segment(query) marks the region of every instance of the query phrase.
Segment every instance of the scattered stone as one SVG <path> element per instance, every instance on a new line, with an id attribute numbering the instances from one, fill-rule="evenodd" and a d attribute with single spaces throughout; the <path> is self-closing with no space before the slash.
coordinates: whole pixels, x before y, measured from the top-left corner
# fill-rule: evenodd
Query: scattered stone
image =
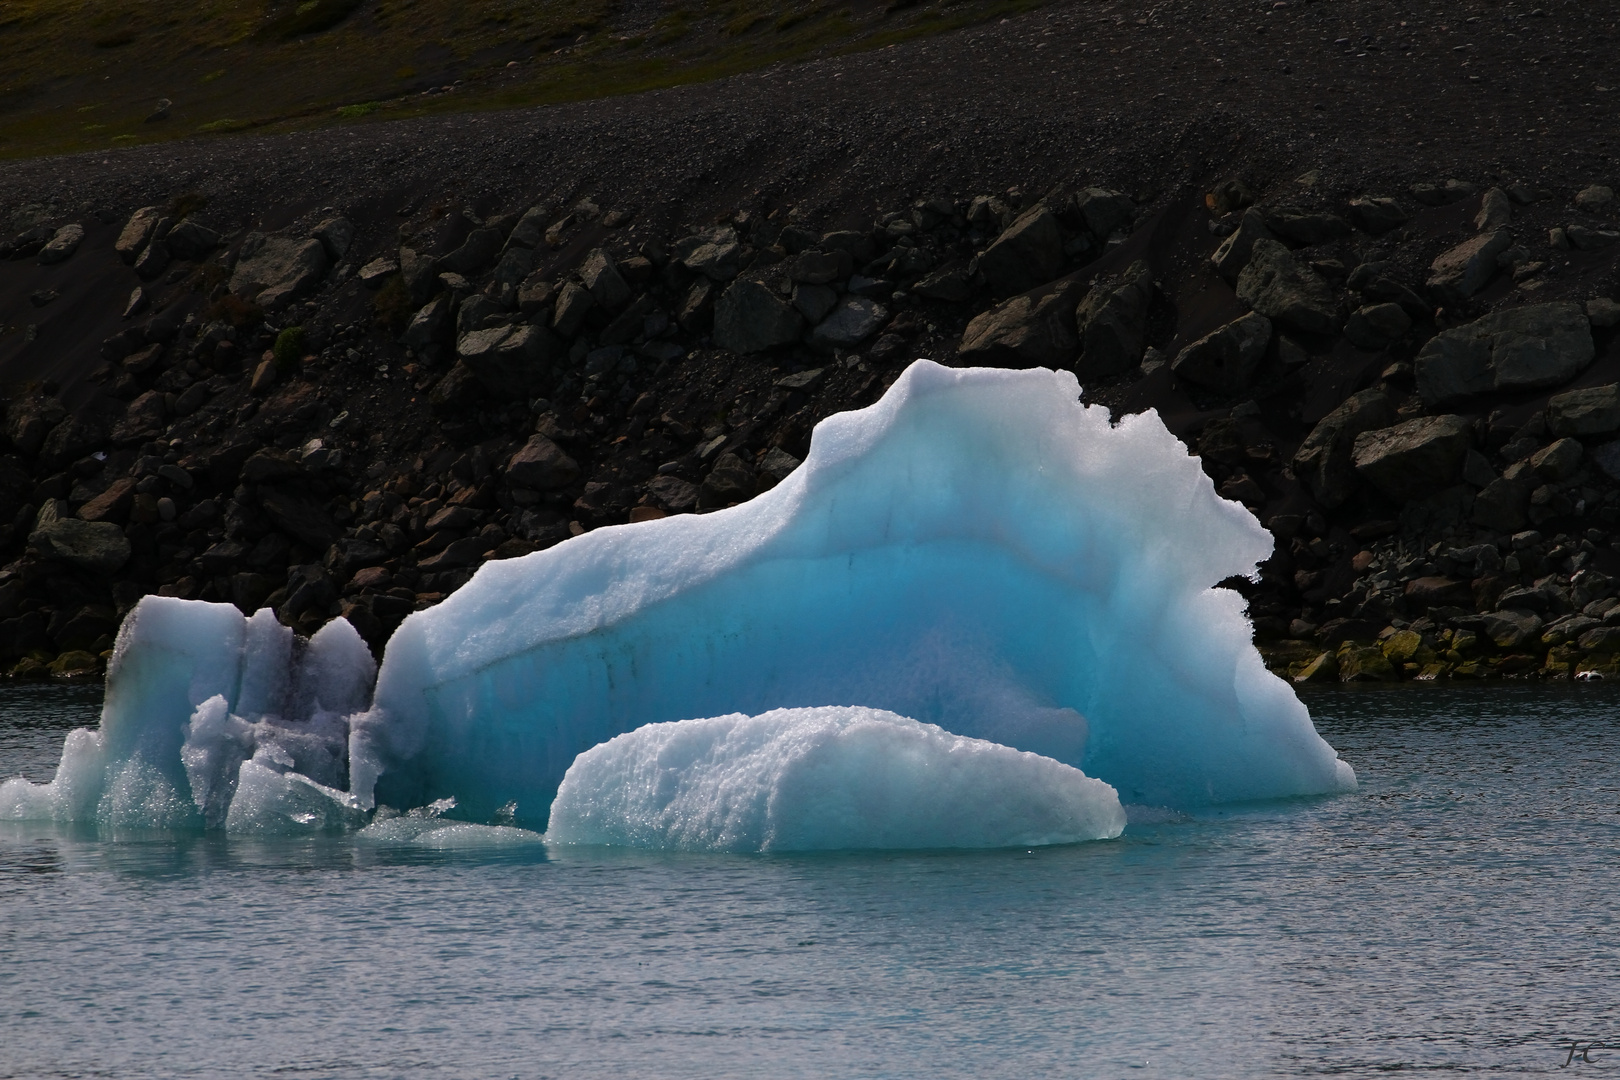
<path id="1" fill-rule="evenodd" d="M 589 291 L 594 302 L 610 313 L 617 314 L 630 302 L 632 291 L 619 272 L 611 256 L 604 249 L 598 248 L 587 254 L 579 269 L 580 279 Z"/>
<path id="2" fill-rule="evenodd" d="M 578 464 L 545 435 L 535 434 L 508 460 L 505 476 L 509 485 L 540 491 L 552 490 L 570 485 L 578 478 L 580 471 Z"/>
<path id="3" fill-rule="evenodd" d="M 728 226 L 718 226 L 682 240 L 675 247 L 675 257 L 688 269 L 718 282 L 729 281 L 738 274 L 741 245 L 735 230 Z"/>
<path id="4" fill-rule="evenodd" d="M 184 260 L 196 260 L 218 247 L 220 242 L 219 233 L 187 217 L 170 229 L 164 238 L 172 256 Z"/>
<path id="5" fill-rule="evenodd" d="M 62 226 L 54 232 L 50 239 L 39 251 L 38 260 L 41 264 L 52 264 L 65 261 L 75 253 L 85 237 L 84 228 L 76 223 Z"/>
<path id="6" fill-rule="evenodd" d="M 1620 325 L 1620 303 L 1610 298 L 1594 298 L 1586 302 L 1585 308 L 1589 321 L 1594 328 L 1605 329 Z"/>
<path id="7" fill-rule="evenodd" d="M 1575 439 L 1566 437 L 1560 439 L 1534 454 L 1529 460 L 1530 467 L 1544 480 L 1557 481 L 1571 477 L 1579 467 L 1584 451 L 1581 443 Z"/>
<path id="8" fill-rule="evenodd" d="M 869 299 L 858 297 L 847 297 L 839 303 L 827 317 L 815 326 L 809 337 L 809 344 L 825 349 L 852 348 L 876 333 L 888 319 L 888 312 L 884 307 Z"/>
<path id="9" fill-rule="evenodd" d="M 311 231 L 311 236 L 322 244 L 330 263 L 335 264 L 341 261 L 347 253 L 353 241 L 355 230 L 353 223 L 346 217 L 339 216 L 324 219 Z"/>
<path id="10" fill-rule="evenodd" d="M 1079 286 L 1065 280 L 1051 288 L 1014 297 L 975 317 L 965 329 L 957 355 L 966 362 L 996 366 L 1041 366 L 1064 369 L 1073 363 L 1079 343 L 1074 320 Z"/>
<path id="11" fill-rule="evenodd" d="M 1512 245 L 1512 234 L 1504 228 L 1472 238 L 1444 252 L 1433 261 L 1427 288 L 1441 303 L 1457 304 L 1477 293 L 1495 276 L 1498 268 L 1498 257 Z"/>
<path id="12" fill-rule="evenodd" d="M 1076 194 L 1073 201 L 1075 209 L 1081 216 L 1089 232 L 1099 240 L 1106 240 L 1130 226 L 1135 210 L 1134 202 L 1126 194 L 1099 187 L 1086 187 Z"/>
<path id="13" fill-rule="evenodd" d="M 1549 431 L 1558 436 L 1592 436 L 1620 431 L 1620 384 L 1611 384 L 1557 394 L 1549 399 L 1547 407 L 1547 426 Z"/>
<path id="14" fill-rule="evenodd" d="M 1171 363 L 1172 370 L 1180 378 L 1227 395 L 1235 395 L 1247 387 L 1264 360 L 1272 335 L 1271 321 L 1259 314 L 1251 312 L 1185 347 Z"/>
<path id="15" fill-rule="evenodd" d="M 457 341 L 457 357 L 487 388 L 498 394 L 526 395 L 536 388 L 559 346 L 556 338 L 542 327 L 526 325 L 495 327 L 463 334 Z"/>
<path id="16" fill-rule="evenodd" d="M 1241 273 L 1249 264 L 1256 241 L 1261 239 L 1275 241 L 1275 237 L 1266 224 L 1264 216 L 1257 208 L 1250 207 L 1244 214 L 1238 227 L 1217 249 L 1211 258 L 1211 264 L 1218 274 L 1230 283 L 1236 283 Z"/>
<path id="17" fill-rule="evenodd" d="M 1488 392 L 1551 387 L 1568 381 L 1587 367 L 1596 354 L 1589 323 L 1581 307 L 1571 301 L 1506 309 L 1437 335 L 1424 346 L 1415 361 L 1417 389 L 1426 406 L 1443 406 Z"/>
<path id="18" fill-rule="evenodd" d="M 361 283 L 367 288 L 378 289 L 392 276 L 400 272 L 400 265 L 398 259 L 384 256 L 367 263 L 360 268 L 357 275 Z"/>
<path id="19" fill-rule="evenodd" d="M 160 207 L 148 206 L 134 212 L 124 227 L 115 243 L 115 251 L 126 264 L 133 265 L 150 240 L 155 227 L 163 215 Z"/>
<path id="20" fill-rule="evenodd" d="M 1350 201 L 1349 210 L 1352 222 L 1359 228 L 1373 236 L 1381 236 L 1405 224 L 1409 217 L 1392 198 L 1365 197 Z"/>
<path id="21" fill-rule="evenodd" d="M 1038 206 L 1014 222 L 978 259 L 978 268 L 993 296 L 1004 297 L 1032 290 L 1057 276 L 1063 260 L 1063 239 L 1057 216 L 1044 206 Z"/>
<path id="22" fill-rule="evenodd" d="M 1531 611 L 1511 609 L 1492 612 L 1483 616 L 1481 626 L 1484 635 L 1500 649 L 1511 650 L 1526 646 L 1540 638 L 1543 626 L 1542 618 Z"/>
<path id="23" fill-rule="evenodd" d="M 1275 240 L 1259 239 L 1254 242 L 1251 260 L 1238 277 L 1237 296 L 1255 311 L 1284 326 L 1309 334 L 1325 335 L 1337 332 L 1343 317 L 1337 294 L 1315 271 L 1298 263 L 1285 246 Z"/>
<path id="24" fill-rule="evenodd" d="M 1082 353 L 1075 369 L 1083 379 L 1104 378 L 1122 373 L 1139 365 L 1143 354 L 1146 322 L 1154 291 L 1152 273 L 1145 262 L 1137 260 L 1122 275 L 1098 280 L 1076 310 L 1076 328 Z"/>
<path id="25" fill-rule="evenodd" d="M 243 242 L 230 283 L 231 291 L 254 301 L 267 311 L 278 310 L 312 290 L 324 275 L 327 265 L 325 250 L 319 241 L 311 239 L 296 240 L 253 233 Z"/>
<path id="26" fill-rule="evenodd" d="M 837 306 L 839 298 L 836 290 L 826 285 L 806 285 L 802 284 L 794 287 L 792 295 L 793 306 L 803 315 L 807 322 L 813 325 L 821 322 Z"/>
<path id="27" fill-rule="evenodd" d="M 28 540 L 29 550 L 41 558 L 62 561 L 92 573 L 107 575 L 115 573 L 127 563 L 132 553 L 131 544 L 118 525 L 105 521 L 88 521 L 53 514 L 48 518 L 42 510 L 40 522 L 30 534 Z"/>
<path id="28" fill-rule="evenodd" d="M 1392 426 L 1396 421 L 1396 411 L 1386 395 L 1377 389 L 1368 389 L 1353 395 L 1321 420 L 1302 443 L 1293 460 L 1294 471 L 1307 485 L 1318 501 L 1330 508 L 1342 505 L 1354 491 L 1355 479 L 1353 448 L 1356 439 L 1365 432 Z"/>
<path id="29" fill-rule="evenodd" d="M 1596 229 L 1578 224 L 1567 225 L 1563 230 L 1568 241 L 1575 249 L 1585 251 L 1599 250 L 1620 242 L 1620 230 L 1610 229 Z"/>
<path id="30" fill-rule="evenodd" d="M 938 270 L 915 283 L 910 290 L 913 294 L 928 299 L 951 303 L 964 303 L 972 296 L 972 287 L 964 267 L 956 266 Z"/>
<path id="31" fill-rule="evenodd" d="M 1403 503 L 1434 494 L 1456 483 L 1460 476 L 1464 457 L 1470 445 L 1472 428 L 1467 418 L 1453 415 L 1418 418 L 1385 428 L 1363 432 L 1354 439 L 1352 455 L 1356 472 L 1393 501 Z"/>
<path id="32" fill-rule="evenodd" d="M 1578 208 L 1591 213 L 1598 213 L 1608 208 L 1614 201 L 1614 192 L 1610 187 L 1602 185 L 1591 185 L 1578 192 L 1574 198 L 1574 203 Z"/>
<path id="33" fill-rule="evenodd" d="M 556 300 L 552 322 L 553 328 L 564 337 L 572 337 L 578 333 L 594 303 L 591 293 L 585 288 L 573 282 L 563 284 Z"/>
<path id="34" fill-rule="evenodd" d="M 1505 191 L 1500 188 L 1493 187 L 1485 192 L 1481 201 L 1481 208 L 1473 221 L 1478 232 L 1494 232 L 1506 226 L 1512 219 L 1512 205 Z"/>
<path id="35" fill-rule="evenodd" d="M 1384 349 L 1405 337 L 1412 327 L 1412 319 L 1399 303 L 1381 303 L 1361 307 L 1352 313 L 1345 327 L 1345 337 L 1357 347 L 1370 350 Z"/>
<path id="36" fill-rule="evenodd" d="M 802 320 L 798 312 L 761 282 L 743 279 L 732 284 L 714 305 L 714 340 L 717 346 L 741 354 L 755 353 L 791 344 L 797 341 L 802 330 Z"/>
<path id="37" fill-rule="evenodd" d="M 1351 229 L 1348 223 L 1336 215 L 1306 211 L 1296 207 L 1280 206 L 1266 214 L 1265 221 L 1272 233 L 1300 247 L 1313 247 L 1350 234 Z"/>
<path id="38" fill-rule="evenodd" d="M 460 246 L 445 256 L 439 263 L 439 269 L 464 275 L 475 275 L 490 265 L 504 247 L 505 237 L 499 229 L 491 227 L 476 228 L 467 235 Z"/>

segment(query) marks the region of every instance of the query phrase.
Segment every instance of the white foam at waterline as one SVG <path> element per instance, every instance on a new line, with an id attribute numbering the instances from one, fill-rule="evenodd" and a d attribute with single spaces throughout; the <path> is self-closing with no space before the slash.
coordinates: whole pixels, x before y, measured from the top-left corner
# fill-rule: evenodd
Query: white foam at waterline
<path id="1" fill-rule="evenodd" d="M 742 852 L 866 849 L 988 848 L 1061 844 L 1116 837 L 1127 823 L 1114 789 L 1058 761 L 988 742 L 963 737 L 887 712 L 867 708 L 826 707 L 775 711 L 756 717 L 738 715 L 647 725 L 585 752 L 569 767 L 552 808 L 548 841 L 670 850 Z"/>

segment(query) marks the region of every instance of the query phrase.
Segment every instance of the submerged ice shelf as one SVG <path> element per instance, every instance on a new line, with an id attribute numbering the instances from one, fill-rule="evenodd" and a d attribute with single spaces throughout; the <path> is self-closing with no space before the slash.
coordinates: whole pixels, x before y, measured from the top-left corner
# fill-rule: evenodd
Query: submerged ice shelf
<path id="1" fill-rule="evenodd" d="M 376 671 L 354 631 L 338 619 L 303 647 L 265 611 L 246 620 L 232 607 L 148 597 L 120 631 L 101 732 L 74 733 L 56 785 L 0 785 L 0 816 L 209 825 L 240 831 L 352 827 L 379 804 L 405 808 L 453 797 L 460 816 L 544 828 L 564 776 L 580 755 L 631 731 L 638 734 L 579 763 L 595 791 L 664 735 L 643 726 L 709 717 L 711 726 L 784 709 L 857 706 L 1042 757 L 1110 784 L 1125 803 L 1182 806 L 1353 789 L 1354 773 L 1317 734 L 1293 691 L 1262 667 L 1239 596 L 1214 583 L 1249 572 L 1270 552 L 1270 537 L 1242 506 L 1220 499 L 1196 462 L 1151 412 L 1112 423 L 1105 408 L 1081 406 L 1074 376 L 1054 371 L 954 370 L 918 360 L 875 405 L 821 422 L 804 465 L 771 491 L 730 510 L 601 529 L 524 558 L 490 563 L 443 604 L 405 620 Z M 690 794 L 725 782 L 693 774 L 675 785 Z M 898 737 L 862 752 L 901 753 Z"/>

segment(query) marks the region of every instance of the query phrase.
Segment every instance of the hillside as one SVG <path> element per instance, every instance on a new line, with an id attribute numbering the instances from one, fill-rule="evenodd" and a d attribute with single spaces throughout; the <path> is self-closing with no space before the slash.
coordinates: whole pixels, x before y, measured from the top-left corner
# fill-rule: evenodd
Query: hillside
<path id="1" fill-rule="evenodd" d="M 836 5 L 811 0 L 783 6 L 760 0 L 613 3 L 608 0 L 326 0 L 188 3 L 175 0 L 86 4 L 73 0 L 13 0 L 0 8 L 0 157 L 135 145 L 167 139 L 583 99 L 702 81 L 787 60 L 876 47 L 1033 7 L 1037 0 L 894 0 Z"/>

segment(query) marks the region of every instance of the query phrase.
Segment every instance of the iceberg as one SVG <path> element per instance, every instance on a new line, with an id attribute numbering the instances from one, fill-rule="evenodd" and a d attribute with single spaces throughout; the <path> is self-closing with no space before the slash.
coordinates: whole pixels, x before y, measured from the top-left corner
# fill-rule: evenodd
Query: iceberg
<path id="1" fill-rule="evenodd" d="M 547 840 L 556 843 L 607 845 L 688 851 L 755 852 L 859 849 L 978 848 L 1050 845 L 1116 837 L 1125 829 L 1125 813 L 1113 788 L 1055 760 L 982 740 L 966 738 L 879 709 L 826 707 L 650 724 L 579 754 L 564 776 L 551 811 Z"/>
<path id="2" fill-rule="evenodd" d="M 381 807 L 420 807 L 454 798 L 457 819 L 543 831 L 569 767 L 602 743 L 618 746 L 580 764 L 594 791 L 606 790 L 608 762 L 629 770 L 674 721 L 754 729 L 736 718 L 838 706 L 894 714 L 851 761 L 910 747 L 895 723 L 1036 755 L 1113 787 L 1124 805 L 1174 807 L 1353 790 L 1354 773 L 1319 736 L 1292 689 L 1263 668 L 1240 596 L 1216 583 L 1255 572 L 1272 539 L 1242 506 L 1219 498 L 1197 462 L 1152 412 L 1114 419 L 1104 407 L 1082 405 L 1074 375 L 1046 370 L 952 369 L 918 360 L 871 406 L 822 420 L 803 465 L 770 491 L 728 510 L 603 528 L 522 558 L 490 563 L 441 605 L 406 618 L 376 668 L 360 637 L 340 618 L 304 642 L 263 611 L 247 619 L 233 607 L 148 596 L 127 617 L 115 648 L 100 731 L 74 732 L 52 785 L 0 784 L 0 816 L 276 834 L 357 828 Z M 682 781 L 697 806 L 722 780 L 697 773 Z M 605 836 L 647 812 L 625 803 L 620 825 L 590 825 Z M 750 765 L 760 779 L 787 759 L 767 754 Z M 723 847 L 727 827 L 712 822 L 694 832 Z"/>

